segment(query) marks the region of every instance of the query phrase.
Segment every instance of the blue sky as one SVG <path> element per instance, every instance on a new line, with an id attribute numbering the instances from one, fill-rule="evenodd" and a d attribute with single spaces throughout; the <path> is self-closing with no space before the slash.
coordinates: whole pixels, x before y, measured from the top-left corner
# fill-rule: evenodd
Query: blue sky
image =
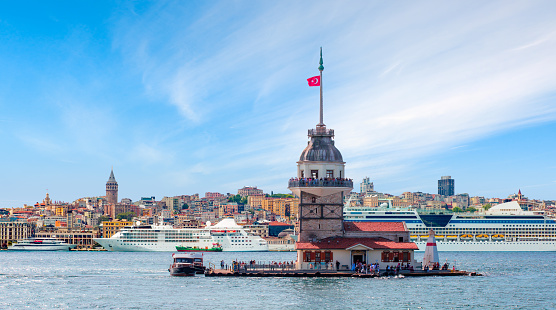
<path id="1" fill-rule="evenodd" d="M 450 175 L 456 180 L 456 192 L 489 197 L 505 197 L 520 190 L 529 198 L 556 199 L 556 18 L 555 1 L 347 1 L 178 1 L 174 2 L 34 1 L 0 4 L 0 126 L 1 153 L 0 207 L 16 207 L 42 200 L 47 189 L 54 200 L 71 201 L 81 197 L 104 195 L 111 166 L 119 184 L 119 196 L 136 200 L 143 196 L 168 196 L 216 191 L 226 193 L 251 184 L 267 191 L 286 193 L 287 180 L 296 174 L 296 162 L 307 141 L 306 132 L 318 122 L 319 88 L 307 86 L 306 79 L 317 74 L 319 46 L 323 46 L 325 124 L 336 131 L 336 143 L 346 162 L 346 174 L 357 182 L 369 175 L 378 191 L 399 194 L 405 191 L 436 192 L 439 176 Z"/>

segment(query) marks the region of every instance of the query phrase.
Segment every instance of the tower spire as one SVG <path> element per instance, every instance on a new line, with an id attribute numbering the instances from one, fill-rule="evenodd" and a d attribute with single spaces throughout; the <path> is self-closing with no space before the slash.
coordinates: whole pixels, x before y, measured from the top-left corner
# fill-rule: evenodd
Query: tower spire
<path id="1" fill-rule="evenodd" d="M 320 59 L 319 63 L 320 65 L 318 68 L 320 72 L 320 119 L 319 126 L 324 126 L 323 119 L 323 88 L 322 75 L 322 71 L 324 70 L 322 54 L 322 46 L 320 49 Z"/>

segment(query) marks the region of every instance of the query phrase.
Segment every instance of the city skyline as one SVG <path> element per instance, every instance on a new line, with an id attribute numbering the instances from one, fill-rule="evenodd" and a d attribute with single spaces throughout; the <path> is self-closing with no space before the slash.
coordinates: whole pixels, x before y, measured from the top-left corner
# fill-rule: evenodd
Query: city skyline
<path id="1" fill-rule="evenodd" d="M 351 6 L 333 2 L 305 3 L 192 2 L 78 3 L 67 1 L 54 6 L 36 1 L 30 9 L 18 3 L 0 3 L 0 137 L 3 143 L 0 207 L 17 207 L 42 201 L 48 188 L 52 200 L 72 201 L 86 196 L 103 196 L 112 165 L 122 198 L 158 197 L 210 192 L 233 193 L 244 186 L 255 185 L 267 192 L 287 193 L 288 179 L 296 175 L 296 163 L 307 141 L 306 131 L 318 124 L 319 89 L 308 86 L 306 79 L 318 74 L 319 47 L 323 47 L 324 124 L 335 130 L 336 144 L 346 162 L 346 176 L 357 184 L 368 175 L 377 191 L 398 195 L 405 191 L 437 193 L 437 179 L 447 174 L 456 180 L 455 193 L 502 198 L 520 191 L 531 199 L 555 199 L 556 187 L 556 105 L 554 99 L 556 87 L 556 23 L 551 14 L 556 7 L 555 2 L 433 2 L 414 3 L 351 2 Z"/>

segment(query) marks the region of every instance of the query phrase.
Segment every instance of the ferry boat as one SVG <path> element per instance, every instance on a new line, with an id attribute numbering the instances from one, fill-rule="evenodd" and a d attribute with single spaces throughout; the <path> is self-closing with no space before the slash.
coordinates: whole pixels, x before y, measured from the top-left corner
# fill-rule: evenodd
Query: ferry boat
<path id="1" fill-rule="evenodd" d="M 193 276 L 198 273 L 203 274 L 205 268 L 203 264 L 203 257 L 202 253 L 175 253 L 171 256 L 173 257 L 173 263 L 168 270 L 171 276 Z"/>
<path id="2" fill-rule="evenodd" d="M 404 221 L 410 233 L 410 237 L 418 246 L 420 251 L 424 251 L 429 230 L 433 229 L 437 236 L 436 240 L 438 251 L 556 251 L 556 220 L 548 217 L 541 211 L 523 211 L 516 201 L 512 201 L 494 206 L 484 213 L 448 213 L 447 209 L 443 213 L 429 214 L 420 214 L 416 210 L 399 208 L 393 208 L 383 204 L 380 208 L 375 208 L 356 206 L 345 206 L 344 211 L 344 220 L 359 222 L 381 222 Z"/>
<path id="3" fill-rule="evenodd" d="M 8 247 L 8 250 L 19 251 L 68 251 L 76 247 L 76 244 L 69 244 L 61 240 L 58 240 L 54 238 L 25 238 L 27 239 L 20 240 Z"/>
<path id="4" fill-rule="evenodd" d="M 177 246 L 202 249 L 207 248 L 212 248 L 215 242 L 222 246 L 222 251 L 241 251 L 245 252 L 254 251 L 268 251 L 268 244 L 263 238 L 252 234 L 235 222 L 233 218 L 227 218 L 212 226 L 210 222 L 203 228 L 183 228 L 177 229 L 170 225 L 140 225 L 123 228 L 110 238 L 95 238 L 93 240 L 109 251 L 176 251 Z"/>

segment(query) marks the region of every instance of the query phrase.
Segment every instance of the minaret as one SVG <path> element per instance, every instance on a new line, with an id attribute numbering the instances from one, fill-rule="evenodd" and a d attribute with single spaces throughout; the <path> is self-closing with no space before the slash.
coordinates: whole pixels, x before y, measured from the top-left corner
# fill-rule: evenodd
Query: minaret
<path id="1" fill-rule="evenodd" d="M 298 216 L 299 222 L 298 242 L 311 242 L 330 237 L 343 236 L 343 201 L 344 195 L 349 194 L 353 187 L 353 182 L 345 178 L 345 163 L 340 152 L 334 145 L 334 130 L 326 128 L 323 119 L 322 70 L 324 70 L 321 50 L 319 65 L 320 77 L 320 118 L 316 128 L 308 130 L 309 141 L 307 146 L 303 151 L 297 164 L 297 178 L 290 180 L 288 188 L 300 199 Z"/>
<path id="2" fill-rule="evenodd" d="M 118 202 L 118 184 L 116 180 L 115 179 L 113 172 L 113 168 L 112 168 L 110 176 L 106 184 L 106 199 L 108 203 L 115 204 Z"/>

